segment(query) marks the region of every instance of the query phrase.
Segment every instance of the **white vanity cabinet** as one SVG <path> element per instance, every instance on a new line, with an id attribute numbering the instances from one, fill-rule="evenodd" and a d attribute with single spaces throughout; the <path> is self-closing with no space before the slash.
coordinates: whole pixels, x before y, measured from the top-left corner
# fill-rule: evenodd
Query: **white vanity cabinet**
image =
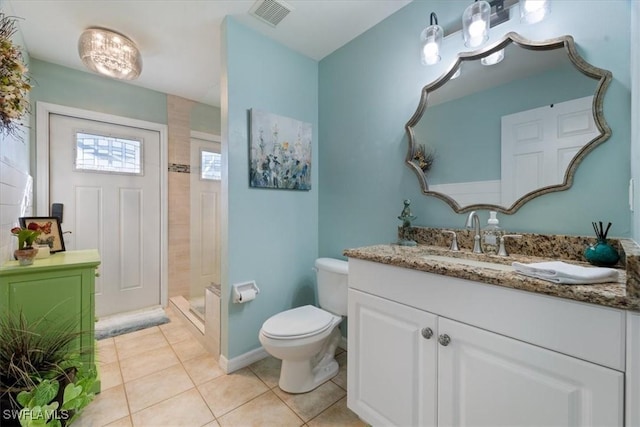
<path id="1" fill-rule="evenodd" d="M 349 274 L 348 371 L 348 406 L 364 420 L 374 426 L 623 426 L 624 395 L 625 311 L 575 302 L 350 258 Z"/>

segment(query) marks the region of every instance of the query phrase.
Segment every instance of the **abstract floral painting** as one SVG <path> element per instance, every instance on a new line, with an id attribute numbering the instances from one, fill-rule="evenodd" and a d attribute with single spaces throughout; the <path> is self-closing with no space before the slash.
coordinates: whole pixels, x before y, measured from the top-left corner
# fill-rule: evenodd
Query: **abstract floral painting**
<path id="1" fill-rule="evenodd" d="M 258 110 L 250 109 L 250 187 L 279 189 L 302 190 L 309 191 L 311 187 L 312 124 Z"/>

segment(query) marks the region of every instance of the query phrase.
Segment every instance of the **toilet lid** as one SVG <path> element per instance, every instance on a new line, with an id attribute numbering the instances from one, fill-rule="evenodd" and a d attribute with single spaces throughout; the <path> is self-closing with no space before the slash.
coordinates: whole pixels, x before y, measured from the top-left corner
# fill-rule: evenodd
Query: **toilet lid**
<path id="1" fill-rule="evenodd" d="M 279 313 L 266 320 L 262 327 L 262 331 L 266 336 L 283 339 L 292 338 L 299 338 L 314 335 L 324 331 L 331 326 L 334 316 L 330 313 L 316 307 L 310 305 L 306 305 Z"/>

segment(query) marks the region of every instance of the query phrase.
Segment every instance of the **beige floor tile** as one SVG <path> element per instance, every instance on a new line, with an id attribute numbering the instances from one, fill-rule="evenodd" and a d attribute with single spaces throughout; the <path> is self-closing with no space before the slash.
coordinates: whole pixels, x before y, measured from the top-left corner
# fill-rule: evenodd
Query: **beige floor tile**
<path id="1" fill-rule="evenodd" d="M 123 384 L 120 368 L 120 364 L 117 362 L 112 362 L 114 363 L 104 364 L 98 367 L 100 377 L 101 385 L 101 390 L 103 391 L 115 386 Z"/>
<path id="2" fill-rule="evenodd" d="M 224 372 L 220 367 L 214 356 L 208 354 L 196 357 L 182 363 L 184 367 L 194 383 L 198 385 L 226 374 Z"/>
<path id="3" fill-rule="evenodd" d="M 261 360 L 250 365 L 250 369 L 270 388 L 276 387 L 278 385 L 280 373 L 281 364 L 281 360 L 278 359 L 272 356 L 269 356 Z"/>
<path id="4" fill-rule="evenodd" d="M 133 380 L 170 367 L 180 363 L 180 362 L 170 346 L 158 348 L 148 352 L 125 359 L 121 359 L 120 365 L 123 381 L 128 382 Z"/>
<path id="5" fill-rule="evenodd" d="M 275 426 L 279 427 L 296 426 L 300 426 L 305 423 L 271 391 L 267 392 L 223 416 L 218 419 L 221 427 L 258 427 Z"/>
<path id="6" fill-rule="evenodd" d="M 158 348 L 165 347 L 169 345 L 164 336 L 159 329 L 160 328 L 155 327 L 153 332 L 145 334 L 136 339 L 131 339 L 117 340 L 120 337 L 116 337 L 116 349 L 118 353 L 119 360 L 123 360 L 135 356 L 151 351 Z"/>
<path id="7" fill-rule="evenodd" d="M 177 343 L 183 341 L 192 337 L 190 330 L 186 326 L 181 323 L 176 322 L 172 322 L 172 323 L 161 325 L 160 328 L 168 342 L 171 344 Z"/>
<path id="8" fill-rule="evenodd" d="M 130 409 L 132 413 L 137 412 L 161 401 L 179 394 L 195 386 L 184 369 L 181 364 L 175 366 L 165 369 L 135 380 L 125 383 L 125 387 Z"/>
<path id="9" fill-rule="evenodd" d="M 313 418 L 332 405 L 346 395 L 346 391 L 330 381 L 328 381 L 317 388 L 310 392 L 301 394 L 291 394 L 284 392 L 278 388 L 273 391 L 299 416 L 306 422 Z"/>
<path id="10" fill-rule="evenodd" d="M 107 338 L 102 340 L 97 341 L 97 350 L 96 359 L 98 364 L 109 364 L 118 361 L 118 356 L 116 351 L 115 342 L 113 338 Z"/>
<path id="11" fill-rule="evenodd" d="M 201 426 L 214 420 L 213 415 L 197 390 L 194 388 L 176 396 L 158 403 L 132 415 L 133 423 L 136 427 L 148 426 L 153 427 L 163 426 L 182 427 L 188 427 Z"/>
<path id="12" fill-rule="evenodd" d="M 330 380 L 345 390 L 347 390 L 347 352 L 343 352 L 336 356 L 336 360 L 339 365 L 339 371 L 337 375 Z"/>
<path id="13" fill-rule="evenodd" d="M 231 374 L 214 379 L 198 386 L 200 392 L 216 417 L 217 418 L 254 398 L 268 390 L 264 383 L 248 369 L 244 368 Z"/>
<path id="14" fill-rule="evenodd" d="M 220 427 L 220 424 L 216 421 L 215 420 L 211 422 L 201 427 Z"/>
<path id="15" fill-rule="evenodd" d="M 106 427 L 132 427 L 133 425 L 130 417 L 128 416 L 126 417 L 118 420 L 105 426 Z"/>
<path id="16" fill-rule="evenodd" d="M 191 337 L 179 342 L 172 345 L 173 348 L 179 359 L 183 362 L 194 358 L 200 356 L 209 354 L 206 350 L 195 337 Z"/>
<path id="17" fill-rule="evenodd" d="M 114 341 L 118 344 L 126 341 L 138 339 L 146 335 L 157 333 L 160 329 L 156 326 L 147 328 L 131 332 L 114 337 Z"/>
<path id="18" fill-rule="evenodd" d="M 97 395 L 95 399 L 84 409 L 81 415 L 74 424 L 74 426 L 81 427 L 100 427 L 125 417 L 129 416 L 124 387 L 121 385 L 106 390 Z"/>
<path id="19" fill-rule="evenodd" d="M 344 397 L 318 416 L 307 423 L 308 427 L 334 427 L 338 426 L 343 427 L 365 427 L 368 425 L 358 418 L 357 415 L 347 408 L 346 403 L 346 397 Z"/>

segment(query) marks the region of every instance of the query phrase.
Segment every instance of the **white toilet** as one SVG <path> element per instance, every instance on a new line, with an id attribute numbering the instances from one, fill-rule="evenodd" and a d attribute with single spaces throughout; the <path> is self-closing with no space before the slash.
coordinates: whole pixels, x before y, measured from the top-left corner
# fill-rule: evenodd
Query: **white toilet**
<path id="1" fill-rule="evenodd" d="M 347 283 L 348 265 L 346 261 L 328 258 L 320 258 L 315 261 L 319 304 L 321 308 L 308 305 L 292 309 L 276 314 L 265 321 L 259 333 L 259 340 L 267 352 L 282 361 L 279 383 L 281 390 L 291 393 L 302 393 L 311 391 L 337 374 L 338 365 L 334 358 L 335 352 L 341 337 L 339 326 L 343 316 L 347 316 Z"/>

